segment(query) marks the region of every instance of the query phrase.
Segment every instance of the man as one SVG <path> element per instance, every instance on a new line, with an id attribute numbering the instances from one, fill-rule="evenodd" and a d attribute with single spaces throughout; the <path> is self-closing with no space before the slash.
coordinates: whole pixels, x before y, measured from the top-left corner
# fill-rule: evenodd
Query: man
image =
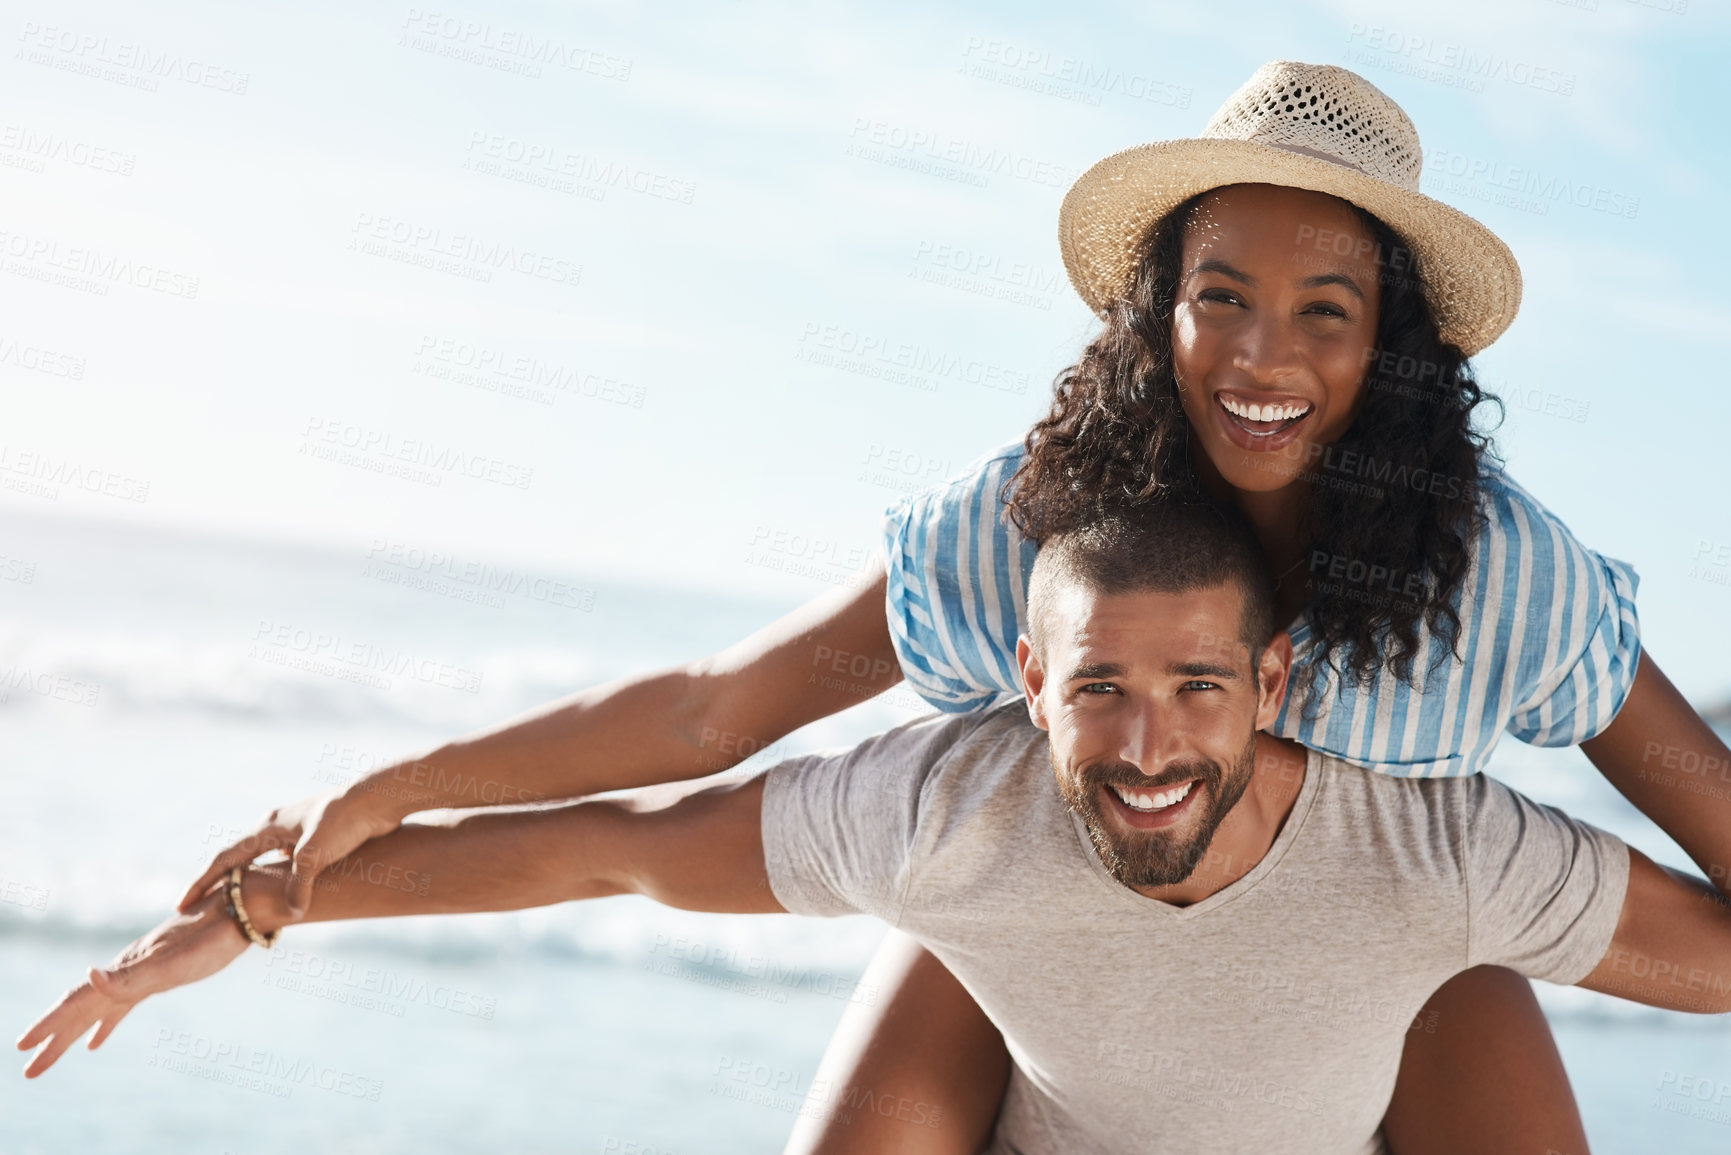
<path id="1" fill-rule="evenodd" d="M 794 757 L 746 783 L 698 793 L 655 811 L 607 801 L 467 813 L 446 825 L 404 827 L 329 868 L 307 919 L 518 908 L 629 891 L 702 911 L 875 914 L 921 941 L 962 981 L 1003 1034 L 1015 1063 L 992 1151 L 1374 1151 L 1407 1031 L 1429 994 L 1454 973 L 1486 962 L 1679 1010 L 1731 1011 L 1731 916 L 1703 884 L 1671 875 L 1616 839 L 1482 777 L 1413 781 L 1372 774 L 1257 732 L 1275 717 L 1286 689 L 1291 643 L 1272 629 L 1268 570 L 1244 525 L 1210 506 L 1164 505 L 1146 514 L 1114 517 L 1044 544 L 1030 586 L 1030 632 L 1018 646 L 1026 697 L 974 715 L 920 718 L 842 752 Z M 215 972 L 247 945 L 218 888 L 71 992 L 20 1039 L 21 1049 L 42 1048 L 25 1073 L 38 1075 L 94 1023 L 94 1047 L 141 997 Z M 250 869 L 240 903 L 262 935 L 285 923 L 280 866 Z M 383 871 L 434 872 L 429 894 L 349 882 Z"/>

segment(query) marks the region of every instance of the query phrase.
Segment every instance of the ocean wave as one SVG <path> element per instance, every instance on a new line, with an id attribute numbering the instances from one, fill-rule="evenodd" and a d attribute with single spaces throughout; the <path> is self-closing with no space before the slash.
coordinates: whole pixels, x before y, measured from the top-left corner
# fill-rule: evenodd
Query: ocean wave
<path id="1" fill-rule="evenodd" d="M 191 712 L 218 718 L 270 721 L 379 722 L 423 726 L 478 725 L 560 697 L 612 674 L 597 657 L 575 648 L 551 646 L 499 647 L 454 657 L 436 655 L 430 647 L 270 636 L 244 643 L 138 632 L 49 632 L 14 621 L 0 621 L 0 712 L 89 709 L 125 713 Z"/>

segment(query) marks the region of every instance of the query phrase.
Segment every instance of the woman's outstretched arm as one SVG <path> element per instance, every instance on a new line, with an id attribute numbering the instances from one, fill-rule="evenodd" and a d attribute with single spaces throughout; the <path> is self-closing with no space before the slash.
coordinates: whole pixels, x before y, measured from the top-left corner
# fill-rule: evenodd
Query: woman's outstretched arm
<path id="1" fill-rule="evenodd" d="M 1731 750 L 1683 697 L 1643 649 L 1629 694 L 1608 728 L 1580 745 L 1584 753 L 1620 792 L 1675 840 L 1721 893 L 1731 893 Z"/>
<path id="2" fill-rule="evenodd" d="M 884 561 L 880 554 L 865 571 L 876 579 L 859 587 L 832 590 L 727 649 L 704 659 L 587 688 L 510 720 L 375 770 L 344 788 L 274 810 L 250 833 L 219 853 L 179 902 L 184 913 L 224 871 L 274 849 L 292 852 L 287 894 L 290 912 L 305 911 L 318 871 L 418 811 L 559 799 L 709 775 L 737 763 L 803 725 L 846 708 L 893 686 L 902 677 L 886 623 Z"/>

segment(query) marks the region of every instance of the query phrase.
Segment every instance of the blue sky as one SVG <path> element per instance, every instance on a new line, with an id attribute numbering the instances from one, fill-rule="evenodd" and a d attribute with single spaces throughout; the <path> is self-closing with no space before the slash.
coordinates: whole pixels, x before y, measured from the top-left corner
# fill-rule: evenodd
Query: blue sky
<path id="1" fill-rule="evenodd" d="M 459 556 L 799 600 L 843 579 L 874 545 L 878 515 L 903 487 L 939 479 L 1024 431 L 1092 324 L 1062 277 L 1055 210 L 1070 179 L 1104 154 L 1149 140 L 1192 135 L 1260 63 L 1278 57 L 1349 65 L 1404 105 L 1428 153 L 1426 190 L 1488 223 L 1517 253 L 1527 284 L 1520 317 L 1478 367 L 1512 402 L 1498 442 L 1514 476 L 1597 550 L 1636 564 L 1646 641 L 1683 688 L 1706 698 L 1731 694 L 1720 650 L 1731 635 L 1731 517 L 1725 501 L 1731 294 L 1726 288 L 1725 14 L 1698 0 L 1506 0 L 1502 3 L 1137 5 L 666 4 L 397 6 L 56 3 L 9 16 L 0 156 L 1 503 L 20 512 L 176 526 L 353 548 L 383 539 Z"/>

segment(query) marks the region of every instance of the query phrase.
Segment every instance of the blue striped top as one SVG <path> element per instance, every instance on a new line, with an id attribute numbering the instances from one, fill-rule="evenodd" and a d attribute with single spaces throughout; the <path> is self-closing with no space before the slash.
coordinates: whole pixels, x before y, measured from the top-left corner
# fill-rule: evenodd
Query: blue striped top
<path id="1" fill-rule="evenodd" d="M 1343 685 L 1330 673 L 1309 717 L 1288 696 L 1272 732 L 1361 766 L 1396 776 L 1460 776 L 1482 771 L 1503 729 L 1536 746 L 1571 746 L 1604 731 L 1628 694 L 1640 653 L 1634 598 L 1639 580 L 1632 566 L 1584 548 L 1559 520 L 1501 472 L 1487 467 L 1479 494 L 1487 519 L 1456 602 L 1461 621 L 1458 662 L 1423 628 L 1412 685 L 1380 672 L 1369 686 Z M 1037 547 L 1009 524 L 998 495 L 1024 455 L 1019 441 L 976 460 L 960 478 L 897 502 L 886 511 L 887 609 L 892 638 L 905 678 L 923 698 L 944 712 L 982 709 L 1005 693 L 1022 693 L 1015 655 L 1017 635 L 1026 629 L 1026 590 Z M 1295 654 L 1294 683 L 1302 680 L 1315 644 L 1307 612 L 1289 627 Z"/>

